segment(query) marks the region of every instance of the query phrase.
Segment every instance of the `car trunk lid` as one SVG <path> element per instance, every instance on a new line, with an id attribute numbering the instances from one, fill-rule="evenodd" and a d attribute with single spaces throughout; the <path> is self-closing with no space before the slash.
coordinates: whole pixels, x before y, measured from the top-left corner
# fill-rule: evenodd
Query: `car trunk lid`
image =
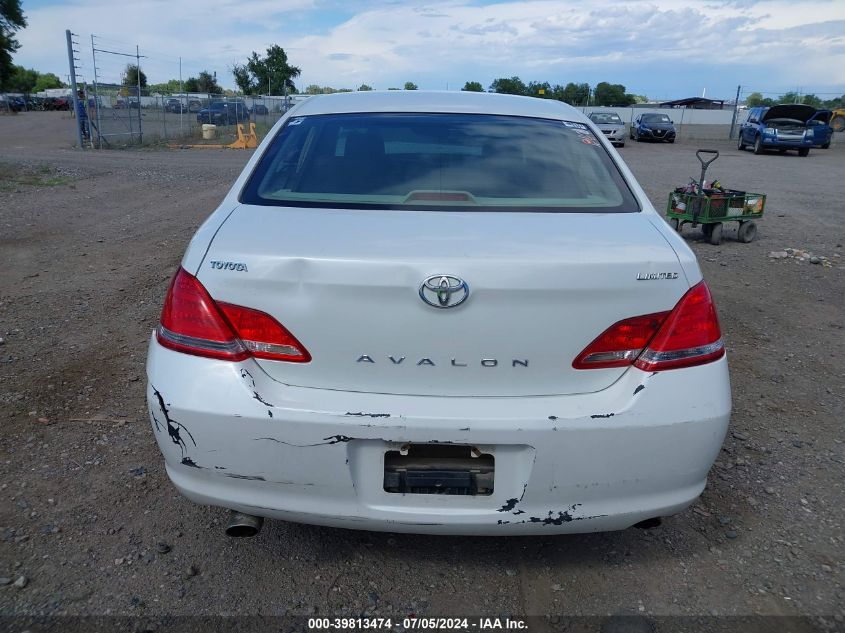
<path id="1" fill-rule="evenodd" d="M 622 318 L 670 310 L 689 287 L 675 252 L 643 213 L 485 213 L 461 211 L 374 211 L 252 206 L 242 205 L 224 222 L 196 275 L 215 299 L 268 312 L 292 332 L 314 357 L 310 363 L 257 361 L 272 378 L 289 385 L 338 390 L 400 394 L 464 396 L 515 396 L 587 393 L 607 388 L 625 372 L 624 368 L 575 370 L 572 360 L 605 329 Z M 467 282 L 470 294 L 462 304 L 444 310 L 426 303 L 419 294 L 422 282 L 433 275 L 435 287 L 444 275 Z"/>

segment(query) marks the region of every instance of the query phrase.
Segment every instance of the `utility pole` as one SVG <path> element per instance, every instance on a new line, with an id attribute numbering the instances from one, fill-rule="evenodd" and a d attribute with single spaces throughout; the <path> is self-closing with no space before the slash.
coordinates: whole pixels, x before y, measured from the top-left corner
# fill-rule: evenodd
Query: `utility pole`
<path id="1" fill-rule="evenodd" d="M 738 114 L 738 104 L 740 96 L 741 89 L 741 85 L 738 85 L 737 89 L 732 118 L 731 124 L 729 132 L 729 139 L 734 139 L 734 132 Z"/>
<path id="2" fill-rule="evenodd" d="M 72 46 L 72 32 L 68 29 L 66 33 L 69 66 L 74 112 L 76 122 L 78 146 L 80 149 L 84 149 L 83 142 L 82 130 L 79 118 L 79 109 L 78 92 L 76 78 L 74 50 Z"/>

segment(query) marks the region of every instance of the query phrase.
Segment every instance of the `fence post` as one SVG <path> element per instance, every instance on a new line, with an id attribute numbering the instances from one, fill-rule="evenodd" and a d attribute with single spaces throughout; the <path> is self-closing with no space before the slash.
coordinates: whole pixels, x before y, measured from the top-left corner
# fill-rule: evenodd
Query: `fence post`
<path id="1" fill-rule="evenodd" d="M 75 60 L 73 54 L 71 31 L 67 28 L 66 33 L 69 66 L 74 114 L 76 124 L 77 132 L 78 145 L 80 149 L 84 149 L 81 125 L 78 115 L 78 101 L 77 86 L 75 70 Z"/>
<path id="2" fill-rule="evenodd" d="M 741 89 L 741 85 L 738 85 L 737 89 L 735 102 L 734 107 L 729 134 L 729 139 L 734 139 L 734 131 L 738 113 L 738 103 Z"/>
<path id="3" fill-rule="evenodd" d="M 141 109 L 142 104 L 141 99 L 141 84 L 140 80 L 141 74 L 139 48 L 136 44 L 136 67 L 137 71 L 136 75 L 137 79 L 138 101 L 138 117 L 139 139 L 139 144 L 143 144 L 142 124 Z"/>

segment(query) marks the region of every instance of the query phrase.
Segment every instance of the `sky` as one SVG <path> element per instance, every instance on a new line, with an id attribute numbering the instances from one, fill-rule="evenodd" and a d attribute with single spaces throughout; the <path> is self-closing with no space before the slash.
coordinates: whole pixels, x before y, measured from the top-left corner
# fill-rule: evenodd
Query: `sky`
<path id="1" fill-rule="evenodd" d="M 65 28 L 76 34 L 80 73 L 89 83 L 94 79 L 91 34 L 97 49 L 134 54 L 138 45 L 149 84 L 179 77 L 179 57 L 184 79 L 205 69 L 216 73 L 221 86 L 235 88 L 230 69 L 256 51 L 261 54 L 274 43 L 284 47 L 291 63 L 303 70 L 295 84 L 355 88 L 364 83 L 378 89 L 401 87 L 409 80 L 423 89 L 457 90 L 467 81 L 479 81 L 486 89 L 495 77 L 519 76 L 523 81 L 620 83 L 633 93 L 659 100 L 701 95 L 732 100 L 740 84 L 745 95 L 752 91 L 777 94 L 792 90 L 830 98 L 845 93 L 845 1 L 841 0 L 532 0 L 521 2 L 470 0 L 416 1 L 364 0 L 22 0 L 29 26 L 17 35 L 22 47 L 14 56 L 14 63 L 67 78 L 68 68 Z M 97 52 L 99 81 L 117 82 L 129 58 Z"/>

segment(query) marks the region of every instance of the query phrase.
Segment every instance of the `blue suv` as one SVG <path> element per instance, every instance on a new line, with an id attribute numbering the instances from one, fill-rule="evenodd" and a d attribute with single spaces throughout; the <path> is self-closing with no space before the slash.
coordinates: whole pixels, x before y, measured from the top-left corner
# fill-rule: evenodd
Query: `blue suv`
<path id="1" fill-rule="evenodd" d="M 799 156 L 808 156 L 811 147 L 829 145 L 830 138 L 824 139 L 825 115 L 828 121 L 831 113 L 827 110 L 818 110 L 811 106 L 799 104 L 779 104 L 771 107 L 753 107 L 749 110 L 747 119 L 740 127 L 738 141 L 738 149 L 743 150 L 748 146 L 752 146 L 754 154 L 760 154 L 769 149 L 775 149 L 783 153 L 792 149 L 797 150 Z"/>

